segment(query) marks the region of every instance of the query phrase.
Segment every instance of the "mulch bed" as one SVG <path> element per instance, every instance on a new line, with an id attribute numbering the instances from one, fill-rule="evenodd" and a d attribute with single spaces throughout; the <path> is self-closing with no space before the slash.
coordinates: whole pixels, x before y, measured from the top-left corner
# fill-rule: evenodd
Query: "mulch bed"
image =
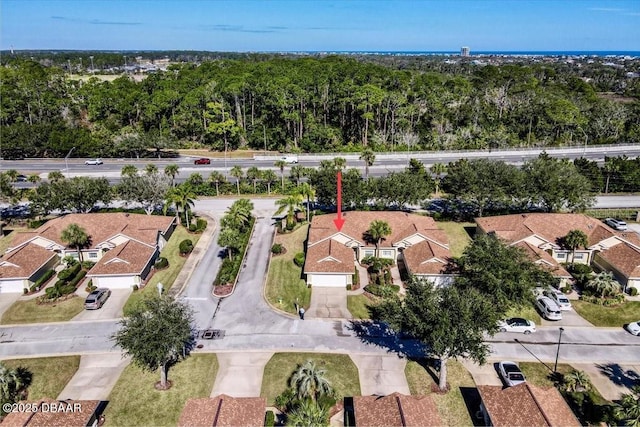
<path id="1" fill-rule="evenodd" d="M 227 296 L 231 294 L 233 290 L 233 284 L 226 284 L 224 285 L 219 285 L 214 287 L 214 289 L 213 294 L 216 296 L 223 297 Z"/>
<path id="2" fill-rule="evenodd" d="M 154 387 L 156 390 L 163 391 L 169 390 L 172 386 L 172 382 L 171 380 L 167 380 L 167 384 L 166 386 L 162 386 L 160 381 L 156 382 L 154 385 Z"/>

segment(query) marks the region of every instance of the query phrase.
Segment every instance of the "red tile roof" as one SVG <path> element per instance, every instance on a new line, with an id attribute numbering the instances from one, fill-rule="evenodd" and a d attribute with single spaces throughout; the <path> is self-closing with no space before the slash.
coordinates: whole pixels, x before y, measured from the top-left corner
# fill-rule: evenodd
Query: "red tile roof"
<path id="1" fill-rule="evenodd" d="M 10 252 L 5 253 L 0 259 L 0 278 L 28 279 L 40 269 L 45 264 L 53 258 L 59 255 L 34 244 L 27 244 Z"/>
<path id="2" fill-rule="evenodd" d="M 332 273 L 346 273 L 353 274 L 355 266 L 354 261 L 354 250 L 338 242 L 331 239 L 327 239 L 309 248 L 306 256 L 304 270 L 306 274 L 319 272 Z"/>
<path id="3" fill-rule="evenodd" d="M 521 426 L 536 427 L 559 426 L 580 426 L 579 422 L 563 398 L 555 387 L 537 387 L 526 382 L 516 386 L 503 389 L 501 386 L 491 386 L 481 385 L 477 387 L 488 414 L 494 427 L 506 426 Z"/>
<path id="4" fill-rule="evenodd" d="M 385 397 L 375 396 L 354 396 L 353 400 L 355 424 L 360 427 L 429 426 L 441 426 L 443 423 L 437 411 L 435 404 L 430 396 L 409 396 L 398 393 L 394 393 Z"/>
<path id="5" fill-rule="evenodd" d="M 627 278 L 640 278 L 640 249 L 624 242 L 622 242 L 598 253 L 599 256 L 621 273 Z"/>
<path id="6" fill-rule="evenodd" d="M 28 408 L 33 409 L 37 408 L 37 411 L 12 412 L 5 417 L 1 424 L 4 427 L 25 427 L 29 426 L 40 427 L 84 427 L 97 417 L 96 411 L 100 405 L 100 401 L 96 400 L 73 400 L 59 401 L 51 399 L 45 399 L 35 402 L 19 402 Z"/>
<path id="7" fill-rule="evenodd" d="M 148 264 L 151 257 L 156 253 L 156 248 L 138 242 L 133 240 L 130 240 L 106 252 L 102 257 L 91 269 L 88 273 L 89 277 L 97 275 L 134 274 L 140 274 Z"/>
<path id="8" fill-rule="evenodd" d="M 223 394 L 212 398 L 203 398 L 189 399 L 186 403 L 178 422 L 178 427 L 198 427 L 202 426 L 233 427 L 254 427 L 263 426 L 265 418 L 266 398 L 262 397 L 250 397 L 236 398 Z"/>
<path id="9" fill-rule="evenodd" d="M 565 268 L 561 265 L 550 255 L 544 250 L 524 241 L 521 241 L 514 245 L 515 246 L 521 248 L 531 260 L 551 273 L 554 277 L 561 278 L 570 278 L 572 277 Z M 535 262 L 537 261 L 546 261 L 544 262 Z"/>
<path id="10" fill-rule="evenodd" d="M 405 263 L 412 274 L 428 274 L 430 275 L 445 274 L 449 263 L 451 255 L 449 250 L 435 243 L 424 240 L 403 250 L 403 255 Z"/>

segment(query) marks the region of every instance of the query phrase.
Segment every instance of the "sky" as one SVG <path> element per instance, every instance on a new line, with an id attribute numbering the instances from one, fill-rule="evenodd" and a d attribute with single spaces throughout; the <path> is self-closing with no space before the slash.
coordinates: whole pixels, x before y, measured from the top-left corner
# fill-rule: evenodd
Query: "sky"
<path id="1" fill-rule="evenodd" d="M 196 50 L 238 52 L 259 51 L 456 51 L 468 45 L 472 51 L 640 51 L 640 0 L 590 0 L 393 0 L 343 1 L 297 0 L 280 1 L 258 0 L 147 0 L 0 0 L 0 49 L 123 50 Z"/>

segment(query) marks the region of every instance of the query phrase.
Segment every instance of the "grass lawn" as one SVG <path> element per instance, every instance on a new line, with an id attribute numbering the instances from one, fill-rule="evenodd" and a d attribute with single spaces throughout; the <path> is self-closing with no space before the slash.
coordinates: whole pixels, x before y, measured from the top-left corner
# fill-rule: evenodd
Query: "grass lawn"
<path id="1" fill-rule="evenodd" d="M 107 425 L 114 426 L 176 426 L 185 403 L 190 398 L 209 397 L 213 386 L 218 369 L 217 358 L 215 354 L 195 354 L 171 368 L 168 373 L 168 379 L 173 382 L 173 386 L 167 391 L 159 391 L 154 388 L 154 384 L 160 380 L 159 372 L 150 372 L 144 371 L 132 363 L 125 368 L 108 398 L 109 402 L 105 412 Z"/>
<path id="2" fill-rule="evenodd" d="M 462 364 L 454 360 L 450 360 L 447 364 L 448 372 L 447 381 L 451 388 L 449 392 L 445 394 L 432 393 L 431 386 L 438 383 L 432 376 L 429 371 L 433 372 L 433 368 L 425 368 L 421 363 L 412 360 L 407 362 L 405 372 L 411 395 L 431 395 L 435 403 L 444 425 L 451 426 L 468 426 L 473 425 L 473 423 L 463 397 L 463 390 L 475 393 L 476 386 L 471 375 Z"/>
<path id="3" fill-rule="evenodd" d="M 80 360 L 80 356 L 64 356 L 62 357 L 55 357 L 16 359 L 2 361 L 3 364 L 10 368 L 25 367 L 32 373 L 32 383 L 28 390 L 28 400 L 35 400 L 45 398 L 51 398 L 56 399 L 76 372 L 79 366 Z"/>
<path id="4" fill-rule="evenodd" d="M 460 257 L 467 245 L 471 242 L 471 238 L 469 235 L 468 230 L 472 230 L 472 233 L 475 232 L 476 223 L 447 221 L 445 222 L 437 222 L 438 227 L 445 232 L 449 240 L 450 251 L 454 257 Z"/>
<path id="5" fill-rule="evenodd" d="M 347 307 L 349 311 L 355 319 L 370 319 L 370 314 L 368 310 L 368 306 L 372 303 L 372 300 L 364 295 L 360 294 L 358 295 L 351 295 L 347 296 Z"/>
<path id="6" fill-rule="evenodd" d="M 291 353 L 275 353 L 265 367 L 260 396 L 267 397 L 267 405 L 272 405 L 276 397 L 286 390 L 288 386 L 288 380 L 299 364 L 301 364 L 310 359 L 314 361 L 318 367 L 326 370 L 326 377 L 336 392 L 339 400 L 346 396 L 361 395 L 358 372 L 357 368 L 349 356 L 345 354 Z"/>
<path id="7" fill-rule="evenodd" d="M 572 301 L 572 306 L 577 313 L 592 324 L 599 327 L 622 327 L 623 325 L 640 319 L 640 301 L 628 301 L 619 306 L 611 307 L 607 307 L 579 300 Z"/>
<path id="8" fill-rule="evenodd" d="M 1 317 L 0 324 L 19 324 L 32 323 L 51 322 L 68 321 L 84 310 L 84 299 L 79 297 L 74 297 L 64 301 L 51 304 L 47 304 L 37 305 L 35 299 L 15 302 Z"/>
<path id="9" fill-rule="evenodd" d="M 152 277 L 143 288 L 131 294 L 123 309 L 125 316 L 129 314 L 134 307 L 144 298 L 148 298 L 157 295 L 157 283 L 160 282 L 164 285 L 165 293 L 173 286 L 175 280 L 185 263 L 187 258 L 180 256 L 179 251 L 179 246 L 180 242 L 186 239 L 190 239 L 195 247 L 200 237 L 200 234 L 191 234 L 182 226 L 178 226 L 161 252 L 161 256 L 166 257 L 170 265 L 166 269 L 155 272 Z"/>
<path id="10" fill-rule="evenodd" d="M 301 278 L 302 274 L 302 268 L 294 264 L 293 260 L 296 253 L 304 251 L 304 242 L 307 238 L 308 224 L 305 224 L 291 233 L 283 234 L 277 234 L 273 243 L 279 243 L 285 248 L 286 253 L 272 257 L 270 264 L 266 287 L 266 298 L 273 306 L 290 313 L 296 314 L 295 303 L 308 307 L 311 295 L 311 290 Z"/>
<path id="11" fill-rule="evenodd" d="M 533 321 L 537 326 L 541 325 L 541 317 L 533 306 L 524 306 L 526 307 L 514 308 L 510 309 L 506 314 L 505 318 L 515 317 L 519 317 L 527 319 Z"/>

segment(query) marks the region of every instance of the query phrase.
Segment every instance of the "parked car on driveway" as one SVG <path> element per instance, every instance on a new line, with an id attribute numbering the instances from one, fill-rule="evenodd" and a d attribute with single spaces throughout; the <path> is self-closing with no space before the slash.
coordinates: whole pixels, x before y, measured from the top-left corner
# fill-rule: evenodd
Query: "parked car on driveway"
<path id="1" fill-rule="evenodd" d="M 616 230 L 622 231 L 626 231 L 628 228 L 626 222 L 623 221 L 618 219 L 610 218 L 606 218 L 603 222 Z"/>
<path id="2" fill-rule="evenodd" d="M 627 331 L 636 336 L 640 336 L 640 320 L 636 322 L 632 322 L 627 325 L 626 326 Z"/>
<path id="3" fill-rule="evenodd" d="M 545 296 L 539 296 L 536 300 L 536 306 L 544 318 L 548 320 L 562 320 L 562 315 L 561 310 L 557 303 L 549 297 Z"/>
<path id="4" fill-rule="evenodd" d="M 111 294 L 111 290 L 107 288 L 98 288 L 90 293 L 87 297 L 85 301 L 84 308 L 88 310 L 97 309 L 101 308 L 104 304 Z"/>
<path id="5" fill-rule="evenodd" d="M 551 290 L 545 291 L 544 295 L 555 301 L 559 308 L 563 311 L 571 310 L 572 306 L 570 300 L 561 291 L 553 289 Z"/>
<path id="6" fill-rule="evenodd" d="M 519 333 L 530 334 L 536 331 L 536 327 L 534 322 L 523 318 L 508 318 L 503 320 L 498 323 L 499 331 L 502 332 L 515 332 Z"/>
<path id="7" fill-rule="evenodd" d="M 102 165 L 103 163 L 103 161 L 99 158 L 95 158 L 97 159 L 89 159 L 85 161 L 85 165 Z"/>
<path id="8" fill-rule="evenodd" d="M 200 159 L 196 159 L 194 162 L 195 165 L 209 165 L 211 162 L 209 158 L 198 158 Z"/>
<path id="9" fill-rule="evenodd" d="M 508 388 L 525 382 L 527 380 L 516 362 L 508 361 L 501 361 L 498 365 L 498 372 L 501 378 Z"/>

